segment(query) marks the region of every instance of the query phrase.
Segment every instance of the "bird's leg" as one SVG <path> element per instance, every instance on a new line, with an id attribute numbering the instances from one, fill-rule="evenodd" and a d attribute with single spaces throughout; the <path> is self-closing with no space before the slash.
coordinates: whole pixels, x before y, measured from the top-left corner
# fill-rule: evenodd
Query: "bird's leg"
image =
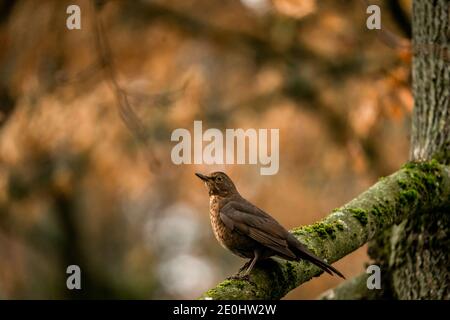
<path id="1" fill-rule="evenodd" d="M 253 268 L 255 264 L 259 257 L 259 251 L 257 250 L 254 251 L 254 256 L 250 263 L 250 264 L 245 272 L 243 276 L 245 277 L 249 275 L 249 274 Z"/>
<path id="2" fill-rule="evenodd" d="M 259 258 L 259 251 L 255 250 L 254 253 L 254 257 L 250 260 L 245 263 L 244 266 L 241 267 L 237 275 L 232 276 L 226 279 L 231 280 L 238 280 L 247 279 L 249 278 L 249 274 L 253 268 L 256 262 Z M 241 272 L 245 269 L 246 269 L 245 273 L 242 275 L 241 276 Z"/>

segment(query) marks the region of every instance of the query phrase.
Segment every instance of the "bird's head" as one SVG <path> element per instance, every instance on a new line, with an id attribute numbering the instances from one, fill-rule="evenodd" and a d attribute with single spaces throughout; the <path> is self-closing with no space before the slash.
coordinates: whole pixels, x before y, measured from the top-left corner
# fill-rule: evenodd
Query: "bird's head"
<path id="1" fill-rule="evenodd" d="M 195 173 L 195 175 L 205 182 L 209 192 L 209 195 L 216 195 L 224 197 L 238 192 L 233 182 L 225 173 L 221 172 L 212 172 L 209 176 L 198 173 Z"/>

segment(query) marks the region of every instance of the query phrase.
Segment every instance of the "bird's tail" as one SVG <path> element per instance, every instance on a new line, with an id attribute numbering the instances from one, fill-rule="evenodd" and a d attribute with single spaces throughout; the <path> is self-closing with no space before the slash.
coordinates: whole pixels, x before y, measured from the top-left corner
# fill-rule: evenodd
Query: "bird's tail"
<path id="1" fill-rule="evenodd" d="M 303 259 L 309 261 L 323 270 L 331 275 L 333 275 L 333 273 L 337 274 L 341 278 L 345 279 L 345 276 L 335 268 L 318 257 L 314 254 L 298 241 L 295 241 L 294 247 L 295 249 L 293 250 L 299 259 Z"/>
<path id="2" fill-rule="evenodd" d="M 323 270 L 331 275 L 333 275 L 333 273 L 337 274 L 340 277 L 344 279 L 345 279 L 345 276 L 335 268 L 329 264 L 325 262 L 316 256 L 311 254 L 312 255 L 308 255 L 306 259 L 322 269 Z"/>

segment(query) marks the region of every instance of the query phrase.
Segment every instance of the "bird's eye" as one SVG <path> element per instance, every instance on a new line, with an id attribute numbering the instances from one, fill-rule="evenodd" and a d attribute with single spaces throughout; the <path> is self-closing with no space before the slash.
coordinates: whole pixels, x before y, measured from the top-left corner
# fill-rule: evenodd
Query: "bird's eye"
<path id="1" fill-rule="evenodd" d="M 216 180 L 217 182 L 221 182 L 223 179 L 223 178 L 219 176 L 215 178 L 217 179 Z"/>

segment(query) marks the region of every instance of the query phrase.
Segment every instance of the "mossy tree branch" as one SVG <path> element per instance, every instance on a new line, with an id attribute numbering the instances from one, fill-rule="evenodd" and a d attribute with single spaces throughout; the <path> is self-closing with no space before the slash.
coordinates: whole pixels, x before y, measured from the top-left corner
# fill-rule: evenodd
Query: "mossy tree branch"
<path id="1" fill-rule="evenodd" d="M 331 263 L 340 259 L 360 247 L 389 226 L 399 222 L 412 213 L 430 209 L 450 206 L 450 167 L 440 164 L 435 160 L 427 162 L 408 163 L 400 170 L 388 177 L 384 178 L 356 198 L 340 208 L 336 209 L 323 220 L 312 225 L 293 229 L 292 233 L 316 254 Z M 201 299 L 280 299 L 291 290 L 314 277 L 320 275 L 322 270 L 306 261 L 292 262 L 279 259 L 268 259 L 258 263 L 250 275 L 248 280 L 244 279 L 233 279 L 225 280 L 216 287 L 203 294 Z"/>

